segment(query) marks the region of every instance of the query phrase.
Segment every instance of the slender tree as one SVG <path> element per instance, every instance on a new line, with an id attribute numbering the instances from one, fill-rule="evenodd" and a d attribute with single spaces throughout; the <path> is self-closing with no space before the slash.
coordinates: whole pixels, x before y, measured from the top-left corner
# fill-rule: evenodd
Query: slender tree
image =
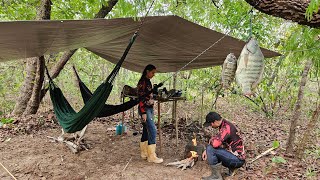
<path id="1" fill-rule="evenodd" d="M 310 70 L 312 64 L 312 60 L 307 60 L 305 64 L 304 70 L 301 76 L 300 86 L 299 89 L 298 94 L 298 98 L 295 105 L 294 112 L 291 119 L 291 124 L 290 129 L 289 136 L 286 149 L 286 153 L 293 154 L 294 148 L 295 132 L 296 134 L 297 123 L 300 117 L 301 113 L 301 106 L 304 95 L 305 88 L 308 77 L 308 74 Z"/>
<path id="2" fill-rule="evenodd" d="M 303 157 L 303 153 L 306 148 L 307 145 L 310 141 L 312 137 L 312 132 L 314 132 L 314 128 L 317 127 L 317 121 L 319 121 L 320 109 L 320 105 L 319 103 L 317 107 L 313 112 L 313 114 L 307 126 L 307 128 L 297 147 L 297 154 L 300 159 Z"/>

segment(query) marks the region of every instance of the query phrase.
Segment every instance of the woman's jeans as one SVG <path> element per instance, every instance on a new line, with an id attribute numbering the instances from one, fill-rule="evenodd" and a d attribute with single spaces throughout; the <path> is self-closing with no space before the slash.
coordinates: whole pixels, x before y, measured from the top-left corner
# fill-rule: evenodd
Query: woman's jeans
<path id="1" fill-rule="evenodd" d="M 155 124 L 153 120 L 154 113 L 153 108 L 146 108 L 146 116 L 147 114 L 146 122 L 144 122 L 142 123 L 143 127 L 143 131 L 141 139 L 141 142 L 148 141 L 148 145 L 155 144 L 156 144 L 156 135 L 157 133 Z M 140 111 L 139 110 L 139 114 L 142 115 Z"/>
<path id="2" fill-rule="evenodd" d="M 208 145 L 206 150 L 207 154 L 207 160 L 209 165 L 214 165 L 219 163 L 222 162 L 222 165 L 229 168 L 237 168 L 241 167 L 244 163 L 245 161 L 240 159 L 236 156 L 230 152 L 223 148 L 213 148 L 213 146 L 212 145 Z"/>

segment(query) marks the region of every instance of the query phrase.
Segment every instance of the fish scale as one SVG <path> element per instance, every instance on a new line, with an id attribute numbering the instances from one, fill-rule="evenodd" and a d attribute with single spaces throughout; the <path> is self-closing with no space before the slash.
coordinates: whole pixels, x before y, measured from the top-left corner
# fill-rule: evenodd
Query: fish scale
<path id="1" fill-rule="evenodd" d="M 242 93 L 245 95 L 249 96 L 253 94 L 252 90 L 257 87 L 257 85 L 261 82 L 264 69 L 264 57 L 260 49 L 257 41 L 253 38 L 251 38 L 249 42 L 245 45 L 241 52 L 241 53 L 237 62 L 238 66 L 236 72 L 236 80 L 242 89 Z"/>
<path id="2" fill-rule="evenodd" d="M 223 66 L 221 76 L 223 88 L 229 88 L 229 87 L 233 81 L 235 76 L 235 72 L 237 67 L 237 60 L 234 54 L 233 53 L 229 53 L 231 54 L 228 54 L 223 64 Z"/>

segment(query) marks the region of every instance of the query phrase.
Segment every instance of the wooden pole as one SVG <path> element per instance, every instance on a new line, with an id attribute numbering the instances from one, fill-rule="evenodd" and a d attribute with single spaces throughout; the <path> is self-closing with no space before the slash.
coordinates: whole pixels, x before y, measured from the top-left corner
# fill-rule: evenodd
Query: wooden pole
<path id="1" fill-rule="evenodd" d="M 175 100 L 173 101 L 173 105 L 172 110 L 173 108 L 172 114 L 172 118 L 175 122 L 176 136 L 176 146 L 178 146 L 178 121 L 176 117 L 176 107 L 177 101 Z M 176 80 L 177 74 L 175 73 L 173 77 L 173 89 L 176 89 Z"/>
<path id="2" fill-rule="evenodd" d="M 201 117 L 200 115 L 201 120 L 200 121 L 202 126 L 203 122 L 203 113 L 204 99 L 204 88 L 202 88 L 202 92 L 201 101 Z"/>
<path id="3" fill-rule="evenodd" d="M 173 117 L 174 115 L 173 119 L 175 120 L 176 136 L 176 146 L 178 146 L 178 130 L 179 132 L 178 127 L 178 121 L 176 117 L 176 110 L 177 102 L 175 99 L 173 102 Z"/>
<path id="4" fill-rule="evenodd" d="M 161 124 L 161 112 L 160 114 L 161 105 L 160 100 L 156 101 L 158 102 L 158 127 L 159 137 L 160 151 L 160 155 L 162 152 L 162 139 Z"/>
<path id="5" fill-rule="evenodd" d="M 122 124 L 121 135 L 125 134 L 124 133 L 124 123 L 125 113 L 123 110 L 122 115 Z M 124 103 L 124 101 L 125 97 L 123 95 L 122 99 L 122 103 Z"/>

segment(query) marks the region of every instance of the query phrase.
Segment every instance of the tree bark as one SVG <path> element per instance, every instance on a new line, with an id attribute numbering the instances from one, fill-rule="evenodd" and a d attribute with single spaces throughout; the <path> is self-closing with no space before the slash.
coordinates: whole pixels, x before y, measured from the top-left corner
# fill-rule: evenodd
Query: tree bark
<path id="1" fill-rule="evenodd" d="M 36 63 L 37 61 L 35 72 L 35 76 L 33 89 L 31 99 L 30 99 L 24 112 L 24 114 L 35 114 L 37 111 L 40 105 L 40 101 L 41 89 L 43 84 L 44 78 L 44 72 L 45 60 L 44 56 L 41 56 L 37 58 Z M 52 3 L 51 0 L 41 0 L 41 3 L 39 8 L 37 12 L 37 15 L 36 20 L 50 20 L 51 8 Z"/>
<path id="2" fill-rule="evenodd" d="M 69 61 L 72 56 L 76 51 L 77 49 L 74 50 L 66 51 L 62 56 L 58 63 L 55 66 L 51 72 L 52 79 L 56 78 L 60 73 L 63 68 L 64 68 L 65 64 Z M 95 18 L 103 18 L 111 11 L 118 1 L 119 0 L 109 0 L 107 3 L 107 5 L 102 5 L 101 9 L 99 11 L 94 17 Z M 45 95 L 48 89 L 42 89 L 41 94 L 41 100 Z"/>
<path id="3" fill-rule="evenodd" d="M 294 149 L 295 131 L 296 133 L 297 122 L 300 117 L 301 111 L 301 104 L 303 99 L 305 87 L 307 80 L 308 74 L 312 64 L 312 60 L 307 60 L 306 64 L 305 65 L 304 70 L 301 76 L 300 87 L 299 86 L 298 97 L 297 102 L 296 102 L 293 116 L 292 117 L 290 128 L 289 136 L 286 149 L 286 153 L 293 154 Z"/>
<path id="4" fill-rule="evenodd" d="M 269 15 L 282 18 L 287 20 L 291 20 L 298 23 L 298 24 L 305 25 L 315 28 L 319 28 L 320 26 L 320 11 L 316 14 L 313 15 L 312 19 L 309 21 L 305 18 L 306 10 L 310 2 L 310 0 L 246 0 L 246 2 L 258 10 Z"/>
<path id="5" fill-rule="evenodd" d="M 113 7 L 117 4 L 118 0 L 109 0 L 107 3 L 107 5 L 102 5 L 101 9 L 99 11 L 94 17 L 95 18 L 103 18 L 111 11 Z"/>
<path id="6" fill-rule="evenodd" d="M 41 0 L 41 3 L 38 9 L 37 14 L 36 20 L 49 20 L 51 15 L 51 7 L 52 3 L 51 0 Z"/>
<path id="7" fill-rule="evenodd" d="M 35 82 L 33 88 L 33 90 L 31 98 L 25 111 L 24 114 L 36 114 L 37 110 L 38 110 L 40 105 L 40 101 L 41 89 L 43 84 L 44 78 L 44 74 L 45 60 L 44 56 L 40 56 L 38 60 L 37 58 L 37 65 Z"/>
<path id="8" fill-rule="evenodd" d="M 318 104 L 318 106 L 314 112 L 313 111 L 313 115 L 307 126 L 307 128 L 303 136 L 303 139 L 302 137 L 298 146 L 297 153 L 297 154 L 300 159 L 303 157 L 303 152 L 305 151 L 307 143 L 310 142 L 311 137 L 312 135 L 312 131 L 313 133 L 319 119 L 320 111 L 320 104 Z"/>
<path id="9" fill-rule="evenodd" d="M 13 111 L 13 114 L 17 115 L 21 115 L 25 110 L 27 107 L 28 102 L 31 96 L 35 78 L 35 74 L 37 63 L 37 57 L 33 58 L 28 58 L 26 64 L 26 76 L 23 83 L 21 89 L 20 87 L 20 92 Z"/>

